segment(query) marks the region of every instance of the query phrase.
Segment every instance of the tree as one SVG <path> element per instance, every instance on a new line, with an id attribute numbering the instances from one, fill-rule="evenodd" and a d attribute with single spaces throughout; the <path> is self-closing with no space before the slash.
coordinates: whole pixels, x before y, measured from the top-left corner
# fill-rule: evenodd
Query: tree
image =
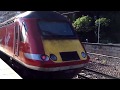
<path id="1" fill-rule="evenodd" d="M 79 37 L 82 42 L 86 42 L 84 41 L 88 40 L 88 42 L 96 42 L 96 39 L 94 31 L 95 28 L 93 19 L 89 16 L 87 15 L 88 16 L 84 16 L 80 17 L 73 22 L 73 26 L 77 32 Z"/>
<path id="2" fill-rule="evenodd" d="M 88 31 L 92 30 L 93 27 L 91 26 L 92 24 L 92 18 L 88 16 L 84 16 L 80 17 L 73 22 L 73 26 L 76 30 L 78 32 L 82 31 L 85 32 L 90 32 Z"/>
<path id="3" fill-rule="evenodd" d="M 107 34 L 106 36 L 107 32 L 108 28 L 109 29 L 108 27 L 110 22 L 110 19 L 105 18 L 101 17 L 103 18 L 99 18 L 95 20 L 89 16 L 87 15 L 88 16 L 84 16 L 80 17 L 73 22 L 73 26 L 77 32 L 79 37 L 82 38 L 82 41 L 86 41 L 84 40 L 89 39 L 89 42 L 97 42 L 97 37 L 99 42 L 99 39 L 102 39 L 100 41 L 103 39 L 105 42 L 104 38 L 107 38 Z M 97 31 L 100 30 L 99 32 Z"/>
<path id="4" fill-rule="evenodd" d="M 98 35 L 98 44 L 99 42 L 100 37 L 102 39 L 102 38 L 105 39 L 107 33 L 106 34 L 106 30 L 110 29 L 108 28 L 110 21 L 110 19 L 104 18 L 98 18 L 97 20 L 96 18 L 95 25 L 96 29 L 95 32 L 97 37 Z M 103 41 L 105 42 L 106 40 Z M 101 40 L 101 41 L 102 41 L 103 40 Z M 108 40 L 107 39 L 107 41 L 108 41 Z"/>
<path id="5" fill-rule="evenodd" d="M 101 16 L 104 17 L 108 19 L 110 19 L 109 26 L 104 27 L 106 26 L 103 27 L 102 25 L 100 28 L 100 34 L 104 33 L 104 36 L 107 41 L 108 39 L 109 41 L 107 42 L 114 43 L 120 43 L 119 34 L 120 36 L 120 11 L 80 11 L 80 13 L 76 13 L 76 18 L 81 17 L 83 14 L 84 16 L 88 15 L 94 19 L 93 21 L 94 21 L 94 27 L 96 27 L 93 31 L 97 32 L 98 28 L 98 26 L 95 26 L 95 18 L 94 18 L 96 15 L 96 19 L 97 18 Z M 103 37 L 103 36 L 100 38 L 103 38 L 102 41 L 104 38 Z"/>
<path id="6" fill-rule="evenodd" d="M 105 27 L 109 26 L 110 19 L 104 18 L 98 18 L 100 19 L 96 19 L 95 23 L 96 24 L 94 25 L 98 27 L 100 21 L 100 25 L 102 28 Z"/>

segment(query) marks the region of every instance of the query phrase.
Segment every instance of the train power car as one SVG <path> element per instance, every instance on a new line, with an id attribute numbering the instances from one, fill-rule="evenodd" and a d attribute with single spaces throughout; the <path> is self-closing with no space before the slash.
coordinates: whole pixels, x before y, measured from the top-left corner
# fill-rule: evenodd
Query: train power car
<path id="1" fill-rule="evenodd" d="M 31 71 L 39 73 L 40 72 L 59 72 L 63 72 L 74 71 L 82 67 L 89 61 L 89 57 L 86 52 L 83 46 L 77 37 L 75 31 L 72 26 L 72 25 L 67 19 L 67 18 L 57 12 L 53 11 L 28 11 L 23 13 L 22 13 L 0 24 L 0 51 L 8 56 L 9 56 L 10 59 L 8 59 L 15 67 L 19 68 L 24 67 L 23 72 Z M 37 76 L 39 74 L 33 73 L 32 72 L 33 76 Z"/>

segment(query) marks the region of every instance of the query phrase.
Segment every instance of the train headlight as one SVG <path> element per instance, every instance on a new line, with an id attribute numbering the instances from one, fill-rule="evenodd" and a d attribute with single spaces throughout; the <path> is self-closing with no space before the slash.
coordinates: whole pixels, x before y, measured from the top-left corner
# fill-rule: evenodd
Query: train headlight
<path id="1" fill-rule="evenodd" d="M 50 57 L 53 61 L 57 61 L 57 57 L 53 54 L 50 54 Z"/>
<path id="2" fill-rule="evenodd" d="M 82 52 L 81 54 L 84 59 L 87 55 L 85 52 Z"/>
<path id="3" fill-rule="evenodd" d="M 41 59 L 44 61 L 48 61 L 49 60 L 49 56 L 45 55 L 41 55 Z"/>

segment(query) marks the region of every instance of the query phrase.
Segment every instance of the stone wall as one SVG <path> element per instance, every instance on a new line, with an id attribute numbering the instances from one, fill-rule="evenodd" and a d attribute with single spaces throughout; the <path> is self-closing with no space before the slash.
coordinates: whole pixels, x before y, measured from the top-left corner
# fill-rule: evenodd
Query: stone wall
<path id="1" fill-rule="evenodd" d="M 118 57 L 120 57 L 120 45 L 117 45 L 113 44 L 115 45 L 111 44 L 103 44 L 89 43 L 83 43 L 84 46 L 87 52 L 95 53 L 100 54 L 111 56 Z"/>

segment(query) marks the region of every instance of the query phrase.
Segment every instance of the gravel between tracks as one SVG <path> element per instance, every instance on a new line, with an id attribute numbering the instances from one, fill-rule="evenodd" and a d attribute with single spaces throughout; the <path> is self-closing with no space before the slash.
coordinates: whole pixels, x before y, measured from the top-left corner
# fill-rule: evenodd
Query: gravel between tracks
<path id="1" fill-rule="evenodd" d="M 88 68 L 102 73 L 112 76 L 119 78 L 120 78 L 120 59 L 109 58 L 104 56 L 105 57 L 100 56 L 92 55 L 89 54 L 90 58 L 91 63 L 90 61 L 86 66 L 86 68 Z M 100 63 L 102 64 L 99 64 Z"/>

